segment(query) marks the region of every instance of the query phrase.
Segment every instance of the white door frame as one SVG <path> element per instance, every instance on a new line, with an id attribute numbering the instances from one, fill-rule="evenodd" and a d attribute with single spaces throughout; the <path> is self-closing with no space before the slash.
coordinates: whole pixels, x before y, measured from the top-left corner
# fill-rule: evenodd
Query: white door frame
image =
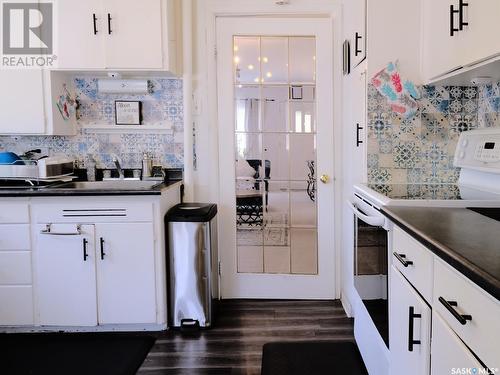
<path id="1" fill-rule="evenodd" d="M 195 134 L 197 139 L 197 148 L 198 168 L 194 173 L 195 193 L 196 199 L 216 202 L 220 202 L 219 195 L 219 171 L 218 167 L 219 151 L 217 103 L 217 68 L 215 56 L 216 36 L 216 17 L 253 16 L 257 15 L 278 17 L 289 16 L 312 17 L 317 16 L 328 17 L 333 26 L 333 59 L 334 95 L 332 104 L 334 109 L 334 149 L 332 153 L 335 163 L 335 169 L 332 178 L 335 191 L 335 205 L 336 209 L 334 213 L 335 249 L 335 269 L 334 298 L 340 298 L 341 284 L 341 228 L 340 224 L 341 217 L 339 207 L 341 207 L 341 144 L 342 134 L 341 123 L 342 115 L 341 86 L 342 82 L 341 69 L 342 62 L 341 51 L 342 10 L 340 1 L 324 0 L 294 0 L 291 4 L 284 6 L 275 5 L 273 1 L 265 0 L 258 0 L 251 2 L 244 0 L 195 0 L 195 22 L 196 26 L 195 35 L 195 48 L 198 53 L 195 57 L 195 74 L 194 91 L 197 110 L 194 111 Z"/>

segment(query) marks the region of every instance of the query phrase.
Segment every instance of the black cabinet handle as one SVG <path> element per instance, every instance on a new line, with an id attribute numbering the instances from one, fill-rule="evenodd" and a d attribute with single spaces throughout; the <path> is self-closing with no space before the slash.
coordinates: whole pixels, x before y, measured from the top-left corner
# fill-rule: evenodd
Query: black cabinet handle
<path id="1" fill-rule="evenodd" d="M 408 267 L 409 265 L 413 265 L 413 261 L 406 260 L 406 255 L 404 254 L 400 254 L 396 252 L 393 252 L 394 257 L 399 261 L 401 262 L 404 267 Z"/>
<path id="2" fill-rule="evenodd" d="M 469 4 L 464 2 L 464 0 L 459 0 L 459 30 L 462 31 L 464 26 L 468 26 L 468 22 L 464 22 L 464 8 L 465 8 L 469 6 Z"/>
<path id="3" fill-rule="evenodd" d="M 460 11 L 459 10 L 455 10 L 453 5 L 450 5 L 450 36 L 454 36 L 455 32 L 461 31 L 460 30 L 460 28 L 456 28 L 454 24 L 454 20 L 455 14 L 460 13 Z"/>
<path id="4" fill-rule="evenodd" d="M 84 238 L 83 241 L 83 260 L 86 261 L 88 257 L 87 248 L 88 240 Z"/>
<path id="5" fill-rule="evenodd" d="M 356 147 L 360 147 L 359 146 L 364 143 L 362 142 L 364 141 L 360 140 L 360 130 L 361 130 L 364 128 L 360 126 L 358 122 L 356 125 Z"/>
<path id="6" fill-rule="evenodd" d="M 358 41 L 363 38 L 362 37 L 357 31 L 355 34 L 355 56 L 358 56 L 359 53 L 360 55 L 362 51 L 359 47 L 359 43 Z"/>
<path id="7" fill-rule="evenodd" d="M 93 13 L 93 31 L 95 36 L 98 32 L 97 27 L 97 18 L 95 13 Z"/>
<path id="8" fill-rule="evenodd" d="M 110 35 L 112 33 L 111 24 L 111 19 L 112 21 L 111 15 L 109 12 L 107 16 L 108 20 L 108 34 Z"/>
<path id="9" fill-rule="evenodd" d="M 472 320 L 472 316 L 470 315 L 459 314 L 454 308 L 455 305 L 455 307 L 459 304 L 455 301 L 448 301 L 443 298 L 444 297 L 439 297 L 438 299 L 439 301 L 453 316 L 455 318 L 463 325 L 465 325 L 468 321 Z"/>
<path id="10" fill-rule="evenodd" d="M 413 336 L 414 332 L 414 319 L 417 318 L 421 318 L 421 314 L 418 314 L 414 313 L 414 307 L 410 305 L 409 310 L 409 323 L 408 344 L 408 351 L 411 352 L 413 351 L 413 346 L 416 345 L 420 345 L 422 341 L 418 340 L 414 340 Z"/>
<path id="11" fill-rule="evenodd" d="M 100 237 L 100 246 L 101 260 L 104 260 L 104 258 L 106 254 L 104 251 L 104 242 L 105 242 L 103 237 Z"/>

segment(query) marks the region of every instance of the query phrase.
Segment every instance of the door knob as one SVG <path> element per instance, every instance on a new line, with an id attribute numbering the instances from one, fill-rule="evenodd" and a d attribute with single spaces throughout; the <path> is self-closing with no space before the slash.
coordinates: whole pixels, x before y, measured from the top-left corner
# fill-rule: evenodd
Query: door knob
<path id="1" fill-rule="evenodd" d="M 326 184 L 329 180 L 329 176 L 325 174 L 323 174 L 322 176 L 321 174 L 320 181 Z"/>

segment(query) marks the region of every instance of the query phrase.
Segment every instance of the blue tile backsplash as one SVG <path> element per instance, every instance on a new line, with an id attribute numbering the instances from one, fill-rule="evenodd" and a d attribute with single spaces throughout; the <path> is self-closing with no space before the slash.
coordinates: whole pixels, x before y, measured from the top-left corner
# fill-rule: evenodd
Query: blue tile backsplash
<path id="1" fill-rule="evenodd" d="M 419 112 L 412 119 L 403 119 L 392 111 L 385 98 L 377 92 L 374 86 L 368 85 L 368 182 L 372 184 L 440 184 L 457 183 L 458 171 L 453 165 L 454 152 L 460 133 L 464 131 L 484 127 L 500 126 L 500 82 L 490 85 L 475 87 L 426 86 L 421 88 L 423 95 L 419 101 Z"/>
<path id="2" fill-rule="evenodd" d="M 112 154 L 118 155 L 125 168 L 140 168 L 143 155 L 146 151 L 156 162 L 166 167 L 183 167 L 183 112 L 182 79 L 151 78 L 151 92 L 144 95 L 102 94 L 97 92 L 97 78 L 87 77 L 76 77 L 74 81 L 77 95 L 80 105 L 77 112 L 79 129 L 76 136 L 0 136 L 0 150 L 5 150 L 22 153 L 29 149 L 40 148 L 48 151 L 49 155 L 62 154 L 78 159 L 87 161 L 91 157 L 95 159 L 99 167 L 113 167 Z M 142 104 L 143 125 L 164 126 L 172 130 L 165 132 L 150 131 L 132 132 L 120 132 L 100 133 L 84 127 L 90 125 L 113 125 L 115 120 L 114 100 L 141 100 Z"/>

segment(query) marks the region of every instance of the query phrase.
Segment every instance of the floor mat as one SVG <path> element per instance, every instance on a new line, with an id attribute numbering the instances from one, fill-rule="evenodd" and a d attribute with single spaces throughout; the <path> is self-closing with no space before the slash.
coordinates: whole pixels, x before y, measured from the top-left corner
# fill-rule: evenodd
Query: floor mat
<path id="1" fill-rule="evenodd" d="M 131 375 L 136 373 L 155 341 L 155 336 L 138 333 L 27 333 L 19 334 L 0 334 L 0 374 L 18 375 L 25 374 L 54 374 Z"/>
<path id="2" fill-rule="evenodd" d="M 333 375 L 337 374 L 362 375 L 368 374 L 356 344 L 352 342 L 276 342 L 265 344 L 263 349 L 262 368 L 262 375 Z"/>

